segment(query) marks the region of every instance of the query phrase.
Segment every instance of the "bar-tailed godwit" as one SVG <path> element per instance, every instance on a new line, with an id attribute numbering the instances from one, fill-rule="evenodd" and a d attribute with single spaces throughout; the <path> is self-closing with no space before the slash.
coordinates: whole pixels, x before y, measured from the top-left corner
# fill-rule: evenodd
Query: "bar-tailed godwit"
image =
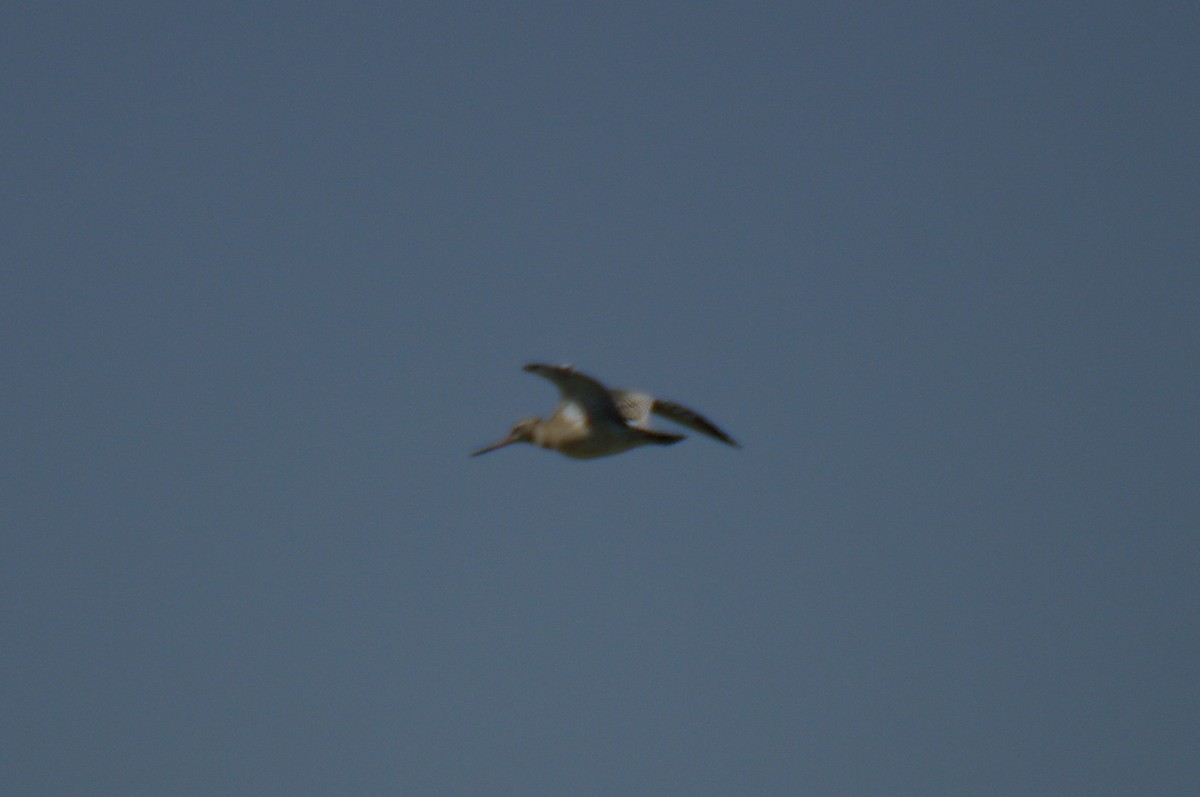
<path id="1" fill-rule="evenodd" d="M 642 445 L 669 445 L 679 442 L 685 436 L 652 430 L 649 425 L 651 413 L 656 414 L 733 446 L 740 447 L 732 438 L 703 416 L 687 407 L 641 393 L 607 388 L 596 380 L 567 366 L 528 364 L 523 370 L 542 376 L 555 384 L 560 392 L 560 403 L 549 419 L 529 418 L 516 423 L 505 438 L 472 454 L 477 456 L 514 443 L 531 443 L 581 460 L 617 454 Z"/>

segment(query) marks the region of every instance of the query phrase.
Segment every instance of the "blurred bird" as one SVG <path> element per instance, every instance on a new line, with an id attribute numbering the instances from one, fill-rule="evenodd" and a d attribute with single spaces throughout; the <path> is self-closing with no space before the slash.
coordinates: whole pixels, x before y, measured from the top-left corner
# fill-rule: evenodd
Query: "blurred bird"
<path id="1" fill-rule="evenodd" d="M 579 459 L 590 459 L 617 454 L 642 445 L 670 445 L 685 439 L 683 435 L 655 431 L 649 427 L 650 414 L 656 414 L 738 448 L 739 444 L 705 417 L 687 407 L 642 393 L 607 388 L 596 380 L 567 366 L 528 364 L 523 370 L 542 376 L 555 384 L 560 393 L 560 403 L 549 419 L 527 418 L 516 423 L 506 437 L 498 442 L 474 452 L 471 456 L 477 456 L 514 443 L 531 443 Z"/>

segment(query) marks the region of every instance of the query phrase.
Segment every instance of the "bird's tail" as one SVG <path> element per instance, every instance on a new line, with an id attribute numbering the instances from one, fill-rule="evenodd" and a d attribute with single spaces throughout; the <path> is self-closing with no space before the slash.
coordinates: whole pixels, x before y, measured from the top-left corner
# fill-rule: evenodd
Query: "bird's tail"
<path id="1" fill-rule="evenodd" d="M 634 431 L 648 443 L 663 445 L 671 445 L 683 440 L 685 436 L 681 435 L 634 427 L 628 427 Z"/>

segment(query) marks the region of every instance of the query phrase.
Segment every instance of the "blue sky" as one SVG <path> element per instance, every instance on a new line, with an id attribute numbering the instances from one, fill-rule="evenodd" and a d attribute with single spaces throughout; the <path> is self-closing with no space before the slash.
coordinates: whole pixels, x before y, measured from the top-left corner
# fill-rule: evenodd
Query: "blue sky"
<path id="1" fill-rule="evenodd" d="M 1197 365 L 1200 331 L 1197 9 L 1187 4 L 557 4 L 259 4 L 9 4 L 0 15 L 3 366 L 0 784 L 10 794 L 1191 794 L 1200 778 Z M 582 464 L 524 446 L 469 460 L 518 418 L 552 409 L 554 389 L 519 369 L 527 361 L 569 362 L 619 387 L 642 388 L 700 409 L 744 444 L 740 452 L 704 439 Z"/>

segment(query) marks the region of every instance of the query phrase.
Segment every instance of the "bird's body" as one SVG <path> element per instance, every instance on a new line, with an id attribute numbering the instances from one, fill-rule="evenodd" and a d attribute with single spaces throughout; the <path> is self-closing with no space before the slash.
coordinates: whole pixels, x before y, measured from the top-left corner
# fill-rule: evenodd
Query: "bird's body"
<path id="1" fill-rule="evenodd" d="M 681 405 L 636 392 L 609 389 L 596 380 L 567 366 L 529 364 L 523 369 L 546 378 L 558 387 L 561 401 L 555 411 L 547 419 L 531 418 L 516 423 L 506 438 L 472 454 L 476 456 L 516 442 L 527 442 L 579 459 L 589 459 L 617 454 L 644 445 L 669 445 L 685 439 L 680 435 L 656 431 L 649 427 L 650 414 L 655 413 L 738 448 L 735 441 L 700 414 Z"/>

